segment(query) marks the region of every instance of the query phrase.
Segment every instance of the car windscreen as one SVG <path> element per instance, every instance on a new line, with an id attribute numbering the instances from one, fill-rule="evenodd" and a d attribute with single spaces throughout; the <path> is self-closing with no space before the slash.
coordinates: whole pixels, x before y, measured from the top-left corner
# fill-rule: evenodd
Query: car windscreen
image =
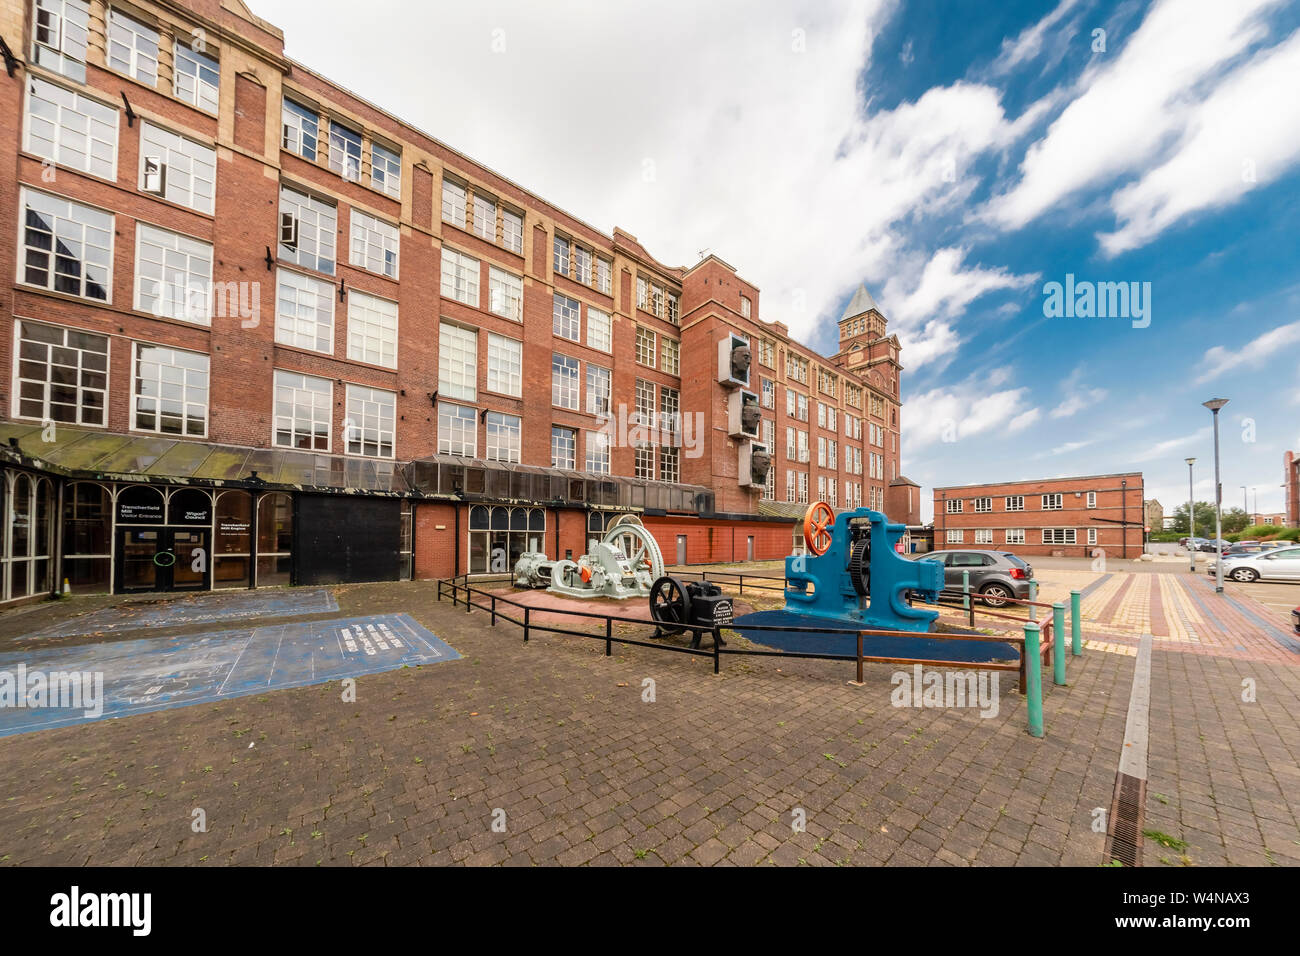
<path id="1" fill-rule="evenodd" d="M 1005 558 L 1014 565 L 1021 568 L 1025 568 L 1029 565 L 1016 555 L 1009 553 L 1002 553 Z"/>

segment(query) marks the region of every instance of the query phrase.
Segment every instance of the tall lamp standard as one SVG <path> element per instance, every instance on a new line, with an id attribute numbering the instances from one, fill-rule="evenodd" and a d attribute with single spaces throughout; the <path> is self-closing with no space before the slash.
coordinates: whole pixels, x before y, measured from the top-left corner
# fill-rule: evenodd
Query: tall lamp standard
<path id="1" fill-rule="evenodd" d="M 1185 461 L 1189 469 L 1189 526 L 1188 549 L 1190 568 L 1191 572 L 1195 575 L 1195 569 L 1194 523 L 1193 466 L 1196 460 L 1193 456 L 1185 459 Z"/>
<path id="2" fill-rule="evenodd" d="M 1214 439 L 1215 473 L 1216 551 L 1217 555 L 1216 566 L 1216 594 L 1223 594 L 1222 544 L 1221 529 L 1221 494 L 1220 471 L 1219 436 L 1218 413 L 1228 403 L 1228 399 L 1216 398 L 1203 403 L 1203 406 L 1208 408 L 1212 411 Z"/>

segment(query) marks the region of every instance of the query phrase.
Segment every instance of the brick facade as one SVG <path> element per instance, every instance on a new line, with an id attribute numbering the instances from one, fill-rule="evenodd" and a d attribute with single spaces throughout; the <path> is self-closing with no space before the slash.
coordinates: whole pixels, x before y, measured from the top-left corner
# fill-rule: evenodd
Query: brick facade
<path id="1" fill-rule="evenodd" d="M 935 548 L 988 548 L 1026 555 L 1094 556 L 1096 548 L 1110 556 L 1133 558 L 1142 553 L 1144 537 L 1144 486 L 1142 473 L 1122 474 L 934 488 Z M 1018 531 L 1023 531 L 1023 544 L 1019 540 Z"/>

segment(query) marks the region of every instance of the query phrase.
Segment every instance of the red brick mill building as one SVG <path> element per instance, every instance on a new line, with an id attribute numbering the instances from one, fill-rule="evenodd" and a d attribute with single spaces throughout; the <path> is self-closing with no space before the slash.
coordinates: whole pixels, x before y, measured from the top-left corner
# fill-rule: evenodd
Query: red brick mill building
<path id="1" fill-rule="evenodd" d="M 1145 517 L 1143 475 L 1138 472 L 934 488 L 934 548 L 939 549 L 967 548 L 1006 551 L 1021 555 L 1093 556 L 1097 548 L 1110 557 L 1135 558 L 1143 552 Z"/>
<path id="2" fill-rule="evenodd" d="M 0 359 L 11 375 L 0 393 L 3 536 L 0 602 L 47 594 L 67 578 L 75 591 L 199 589 L 438 576 L 487 569 L 493 552 L 512 560 L 527 546 L 576 557 L 616 514 L 635 511 L 654 530 L 670 563 L 788 555 L 808 501 L 872 505 L 914 524 L 915 487 L 899 476 L 899 345 L 869 294 L 860 288 L 840 322 L 840 351 L 826 358 L 790 339 L 785 325 L 764 316 L 759 289 L 714 255 L 686 268 L 660 262 L 626 231 L 603 232 L 284 56 L 283 34 L 236 0 L 2 0 L 0 31 L 14 57 L 0 83 L 7 122 L 1 131 L 0 252 L 6 275 Z"/>

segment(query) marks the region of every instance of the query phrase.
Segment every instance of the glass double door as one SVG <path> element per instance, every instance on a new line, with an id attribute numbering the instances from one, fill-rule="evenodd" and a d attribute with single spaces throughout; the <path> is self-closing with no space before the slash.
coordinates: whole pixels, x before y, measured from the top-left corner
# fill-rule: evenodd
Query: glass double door
<path id="1" fill-rule="evenodd" d="M 143 527 L 118 530 L 117 592 L 202 590 L 208 587 L 210 559 L 209 530 L 173 527 Z"/>

